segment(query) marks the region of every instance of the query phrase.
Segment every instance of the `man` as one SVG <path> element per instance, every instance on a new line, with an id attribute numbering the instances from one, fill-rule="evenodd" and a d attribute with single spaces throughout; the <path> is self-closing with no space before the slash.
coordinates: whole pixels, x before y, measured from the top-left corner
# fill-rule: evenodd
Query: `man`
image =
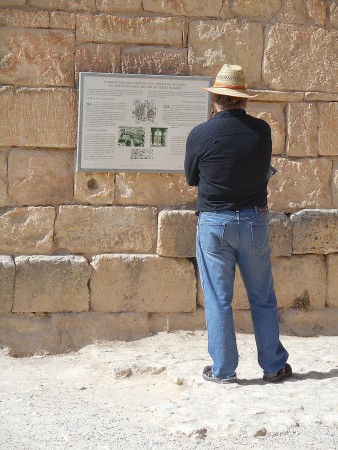
<path id="1" fill-rule="evenodd" d="M 186 179 L 189 185 L 198 187 L 198 204 L 199 216 L 196 247 L 198 265 L 204 294 L 209 353 L 214 364 L 204 368 L 203 379 L 220 383 L 237 382 L 236 369 L 238 365 L 238 353 L 232 311 L 233 290 L 236 262 L 239 267 L 248 295 L 258 354 L 258 361 L 263 371 L 263 380 L 275 382 L 292 375 L 292 368 L 287 364 L 288 354 L 279 339 L 279 319 L 271 266 L 268 227 L 267 188 L 272 148 L 270 127 L 265 121 L 248 115 L 245 110 L 247 99 L 251 97 L 245 90 L 244 72 L 240 66 L 225 64 L 218 74 L 212 88 L 204 88 L 213 94 L 213 103 L 216 113 L 213 118 L 195 127 L 188 136 L 186 147 L 185 168 Z"/>

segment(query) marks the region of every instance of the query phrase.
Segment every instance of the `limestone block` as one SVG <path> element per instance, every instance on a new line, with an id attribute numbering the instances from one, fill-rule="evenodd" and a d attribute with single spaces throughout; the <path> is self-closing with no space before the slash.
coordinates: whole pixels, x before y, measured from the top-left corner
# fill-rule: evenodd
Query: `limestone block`
<path id="1" fill-rule="evenodd" d="M 77 103 L 76 91 L 71 89 L 42 88 L 38 89 L 23 88 L 16 90 L 10 87 L 4 87 L 0 89 L 0 102 L 2 106 L 0 109 L 0 145 L 17 146 L 67 148 L 75 147 L 76 141 L 77 113 L 76 109 Z"/>
<path id="2" fill-rule="evenodd" d="M 8 192 L 11 198 L 19 204 L 26 205 L 56 205 L 64 203 L 71 203 L 73 200 L 73 174 L 74 156 L 73 152 L 69 152 L 58 150 L 50 150 L 46 151 L 42 150 L 14 149 L 10 151 L 8 159 Z"/>
<path id="3" fill-rule="evenodd" d="M 98 11 L 109 12 L 117 14 L 118 13 L 131 13 L 140 12 L 142 9 L 142 0 L 115 0 L 113 1 L 109 0 L 96 0 L 96 4 Z"/>
<path id="4" fill-rule="evenodd" d="M 2 7 L 11 6 L 24 6 L 26 4 L 26 0 L 1 0 L 1 5 Z"/>
<path id="5" fill-rule="evenodd" d="M 0 25 L 6 25 L 16 27 L 26 27 L 49 28 L 49 13 L 45 11 L 27 11 L 16 9 L 0 9 Z"/>
<path id="6" fill-rule="evenodd" d="M 272 178 L 269 183 L 268 189 L 269 193 L 268 199 L 270 209 L 275 211 L 292 212 L 306 208 L 331 208 L 331 195 L 330 184 L 332 172 L 332 161 L 322 158 L 294 160 L 290 160 L 283 158 L 273 157 L 272 164 L 278 171 Z"/>
<path id="7" fill-rule="evenodd" d="M 273 257 L 282 256 L 291 256 L 292 252 L 292 222 L 285 214 L 276 212 L 271 212 L 269 219 L 269 228 L 271 249 L 271 253 Z"/>
<path id="8" fill-rule="evenodd" d="M 299 103 L 295 102 L 290 104 L 288 108 L 287 118 L 288 128 L 287 153 L 288 156 L 302 157 L 311 156 L 318 157 L 318 111 L 315 103 Z"/>
<path id="9" fill-rule="evenodd" d="M 200 16 L 219 17 L 223 6 L 222 0 L 188 0 L 183 2 L 174 0 L 165 0 L 160 2 L 157 0 L 143 0 L 143 7 L 145 11 L 148 11 L 162 14 L 179 15 L 191 17 Z M 227 9 L 230 10 L 229 6 Z"/>
<path id="10" fill-rule="evenodd" d="M 93 44 L 89 43 L 78 46 L 75 53 L 75 75 L 77 81 L 80 73 L 78 72 L 95 72 L 112 73 L 120 71 L 120 47 L 115 45 L 103 44 Z"/>
<path id="11" fill-rule="evenodd" d="M 278 306 L 285 308 L 291 307 L 297 309 L 320 308 L 325 306 L 326 298 L 326 265 L 323 257 L 318 255 L 306 255 L 302 256 L 282 257 L 273 259 L 273 270 L 276 294 L 278 302 Z"/>
<path id="12" fill-rule="evenodd" d="M 325 23 L 326 17 L 326 0 L 306 0 L 307 13 L 308 13 L 309 18 L 313 20 L 317 25 L 322 25 L 322 27 Z"/>
<path id="13" fill-rule="evenodd" d="M 336 2 L 332 2 L 329 6 L 328 12 L 329 16 L 329 20 L 328 22 L 329 26 L 332 26 L 338 28 L 338 3 Z"/>
<path id="14" fill-rule="evenodd" d="M 267 38 L 267 45 L 264 53 L 263 66 L 263 81 L 269 84 L 271 88 L 279 90 L 303 90 L 329 92 L 336 92 L 336 81 L 335 66 L 337 65 L 338 57 L 336 47 L 336 43 L 338 39 L 338 32 L 337 30 L 299 25 L 281 24 L 276 24 L 269 27 Z"/>
<path id="15" fill-rule="evenodd" d="M 199 307 L 194 312 L 174 313 L 159 314 L 157 313 L 150 314 L 149 320 L 150 330 L 152 333 L 157 332 L 162 332 L 164 331 L 169 332 L 177 330 L 185 330 L 189 331 L 205 329 L 205 313 L 203 308 Z"/>
<path id="16" fill-rule="evenodd" d="M 253 19 L 269 19 L 273 18 L 280 9 L 282 3 L 281 0 L 254 0 L 256 1 L 248 0 L 235 0 L 233 5 L 233 9 L 237 16 L 245 16 L 249 17 Z"/>
<path id="17" fill-rule="evenodd" d="M 12 205 L 12 201 L 8 195 L 7 192 L 8 179 L 7 176 L 7 162 L 8 152 L 9 151 L 5 150 L 4 151 L 0 151 L 0 208 L 6 206 Z"/>
<path id="18" fill-rule="evenodd" d="M 189 75 L 189 70 L 187 62 L 187 49 L 178 49 L 159 47 L 143 47 L 127 47 L 122 52 L 122 73 L 136 73 L 160 75 Z"/>
<path id="19" fill-rule="evenodd" d="M 338 307 L 338 253 L 334 254 L 329 254 L 327 257 L 328 280 L 328 284 L 327 303 L 330 307 Z"/>
<path id="20" fill-rule="evenodd" d="M 189 63 L 191 75 L 203 75 L 215 77 L 224 63 L 224 61 L 235 61 L 243 67 L 246 78 L 246 83 L 249 87 L 261 81 L 261 63 L 263 51 L 263 32 L 262 25 L 258 23 L 240 22 L 233 20 L 226 21 L 194 21 L 190 22 L 189 33 Z"/>
<path id="21" fill-rule="evenodd" d="M 338 252 L 338 210 L 314 210 L 304 210 L 292 215 L 291 220 L 293 224 L 293 253 L 297 254 L 312 253 L 326 254 L 331 253 Z"/>
<path id="22" fill-rule="evenodd" d="M 158 236 L 157 253 L 162 256 L 179 257 L 194 257 L 196 253 L 195 247 L 196 237 L 197 216 L 195 215 L 194 211 L 188 211 L 180 210 L 178 211 L 161 211 L 158 218 Z"/>
<path id="23" fill-rule="evenodd" d="M 56 248 L 60 251 L 66 251 L 74 253 L 87 253 L 91 254 L 100 253 L 154 253 L 156 249 L 157 217 L 155 208 L 115 207 L 64 206 L 61 206 L 55 224 L 55 242 Z"/>
<path id="24" fill-rule="evenodd" d="M 9 28 L 0 28 L 0 53 L 1 57 L 0 68 L 0 83 L 30 86 L 74 86 L 74 34 L 67 31 L 34 29 L 29 29 Z"/>
<path id="25" fill-rule="evenodd" d="M 338 156 L 338 102 L 334 102 L 330 103 L 324 103 L 319 105 L 319 155 L 331 155 Z"/>
<path id="26" fill-rule="evenodd" d="M 278 18 L 280 22 L 285 22 L 303 24 L 306 20 L 307 16 L 305 7 L 304 0 L 285 0 L 281 2 L 281 8 L 279 13 Z"/>
<path id="27" fill-rule="evenodd" d="M 75 175 L 75 187 L 74 196 L 76 200 L 93 205 L 102 205 L 106 204 L 109 205 L 114 203 L 115 173 L 105 172 L 77 172 Z"/>
<path id="28" fill-rule="evenodd" d="M 96 9 L 95 0 L 75 0 L 71 1 L 65 0 L 28 0 L 28 6 L 49 10 L 53 10 L 76 11 L 87 11 L 91 10 L 95 11 Z"/>
<path id="29" fill-rule="evenodd" d="M 171 206 L 196 206 L 197 200 L 197 189 L 194 187 L 189 187 L 186 182 L 185 178 L 183 174 L 167 174 L 145 173 L 116 173 L 115 196 L 115 203 L 122 205 L 143 205 L 162 206 L 166 207 Z"/>
<path id="30" fill-rule="evenodd" d="M 291 92 L 273 91 L 269 90 L 251 89 L 247 89 L 248 93 L 252 95 L 258 94 L 257 98 L 252 98 L 247 105 L 251 106 L 252 103 L 261 102 L 285 102 L 302 101 L 304 98 L 304 92 Z M 328 94 L 331 98 L 333 94 Z"/>
<path id="31" fill-rule="evenodd" d="M 26 207 L 22 208 L 17 208 L 9 210 L 4 210 L 0 212 L 0 253 L 7 254 L 50 254 L 53 249 L 53 238 L 55 211 L 53 207 Z"/>
<path id="32" fill-rule="evenodd" d="M 338 101 L 338 93 L 331 93 L 313 92 L 305 92 L 304 96 L 304 100 L 308 101 L 327 102 L 333 101 L 336 102 Z"/>
<path id="33" fill-rule="evenodd" d="M 338 308 L 320 308 L 317 309 L 305 311 L 290 309 L 286 309 L 280 313 L 281 326 L 285 329 L 285 334 L 294 334 L 294 335 L 307 337 L 314 336 L 338 336 Z"/>
<path id="34" fill-rule="evenodd" d="M 67 256 L 42 256 L 19 256 L 15 258 L 16 272 L 13 307 L 13 312 L 74 312 L 85 311 L 89 309 L 89 292 L 88 285 L 91 269 L 87 261 L 84 257 L 71 255 Z"/>
<path id="35" fill-rule="evenodd" d="M 184 44 L 182 35 L 185 33 L 185 24 L 181 20 L 173 18 L 147 17 L 130 18 L 105 15 L 99 15 L 95 16 L 87 15 L 77 15 L 76 38 L 79 43 L 91 41 L 98 42 L 104 42 L 114 44 L 125 43 L 123 44 L 150 45 L 164 45 L 180 47 Z"/>
<path id="36" fill-rule="evenodd" d="M 50 12 L 50 28 L 71 29 L 75 29 L 75 21 L 76 17 L 74 13 L 70 13 L 59 11 L 52 11 L 54 12 Z"/>
<path id="37" fill-rule="evenodd" d="M 0 255 L 0 314 L 8 313 L 12 310 L 14 287 L 15 267 L 14 262 L 11 257 L 7 256 Z"/>
<path id="38" fill-rule="evenodd" d="M 124 312 L 128 311 L 143 312 L 188 312 L 196 310 L 196 282 L 193 264 L 185 259 L 164 258 L 153 255 L 101 255 L 93 258 L 92 265 L 93 269 L 90 286 L 91 294 L 91 310 L 103 312 Z"/>
<path id="39" fill-rule="evenodd" d="M 264 120 L 269 123 L 271 128 L 272 140 L 273 154 L 285 154 L 285 119 L 284 114 L 283 105 L 277 104 L 265 103 L 251 102 L 248 106 L 247 112 L 254 116 Z"/>
<path id="40" fill-rule="evenodd" d="M 333 208 L 338 208 L 338 160 L 334 160 L 333 162 L 333 166 L 332 185 L 332 198 Z"/>

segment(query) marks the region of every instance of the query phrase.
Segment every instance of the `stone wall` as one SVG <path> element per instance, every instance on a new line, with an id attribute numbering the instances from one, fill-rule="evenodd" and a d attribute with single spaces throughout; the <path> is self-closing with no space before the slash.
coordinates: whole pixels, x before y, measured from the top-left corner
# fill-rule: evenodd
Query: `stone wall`
<path id="1" fill-rule="evenodd" d="M 319 0 L 75 0 L 1 0 L 0 8 L 0 255 L 0 344 L 11 348 L 13 354 L 20 355 L 43 351 L 60 352 L 85 345 L 95 339 L 122 339 L 137 338 L 158 330 L 180 328 L 191 329 L 204 326 L 203 297 L 198 280 L 194 249 L 196 190 L 187 186 L 183 174 L 109 173 L 75 173 L 77 120 L 77 85 L 79 71 L 214 76 L 225 62 L 241 64 L 245 69 L 249 90 L 261 95 L 250 103 L 247 111 L 270 122 L 273 133 L 273 165 L 278 169 L 269 186 L 273 263 L 283 331 L 305 335 L 338 334 L 338 111 L 337 76 L 338 2 Z M 238 330 L 251 330 L 248 305 L 241 279 L 237 274 L 234 307 Z"/>

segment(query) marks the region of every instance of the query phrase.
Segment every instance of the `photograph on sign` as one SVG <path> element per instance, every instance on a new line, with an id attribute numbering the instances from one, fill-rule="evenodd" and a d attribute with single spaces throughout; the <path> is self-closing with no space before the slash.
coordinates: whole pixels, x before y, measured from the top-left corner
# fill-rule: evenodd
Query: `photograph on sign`
<path id="1" fill-rule="evenodd" d="M 79 89 L 79 112 L 77 154 L 77 171 L 108 171 L 183 172 L 186 138 L 193 127 L 207 120 L 210 116 L 210 98 L 208 93 L 201 88 L 211 86 L 211 77 L 193 77 L 153 75 L 133 75 L 98 73 L 81 73 Z"/>

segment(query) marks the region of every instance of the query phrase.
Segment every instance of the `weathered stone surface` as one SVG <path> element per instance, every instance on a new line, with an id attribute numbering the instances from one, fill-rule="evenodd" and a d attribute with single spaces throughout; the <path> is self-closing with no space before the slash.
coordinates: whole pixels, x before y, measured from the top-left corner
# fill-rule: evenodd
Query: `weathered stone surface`
<path id="1" fill-rule="evenodd" d="M 338 308 L 320 308 L 317 309 L 305 311 L 290 309 L 286 309 L 281 312 L 280 317 L 282 329 L 284 329 L 286 334 L 294 334 L 298 336 L 310 337 L 311 336 L 338 336 Z"/>
<path id="2" fill-rule="evenodd" d="M 309 18 L 313 20 L 317 25 L 322 25 L 322 27 L 325 23 L 326 15 L 326 0 L 306 0 L 307 13 L 308 13 Z"/>
<path id="3" fill-rule="evenodd" d="M 333 208 L 338 208 L 338 160 L 334 160 L 333 162 L 333 166 L 332 185 L 332 200 Z"/>
<path id="4" fill-rule="evenodd" d="M 7 192 L 8 181 L 7 174 L 7 163 L 8 151 L 6 150 L 2 150 L 4 151 L 0 151 L 0 208 L 6 206 L 12 205 L 12 201 L 8 195 Z"/>
<path id="5" fill-rule="evenodd" d="M 171 206 L 188 206 L 192 207 L 196 206 L 197 200 L 197 189 L 193 187 L 189 187 L 186 182 L 184 175 L 178 174 L 133 173 L 116 173 L 115 196 L 115 203 L 122 205 L 143 205 L 162 206 L 166 207 Z"/>
<path id="6" fill-rule="evenodd" d="M 173 18 L 142 17 L 136 18 L 119 17 L 107 15 L 103 16 L 77 15 L 76 36 L 78 42 L 94 41 L 116 44 L 122 43 L 126 44 L 147 45 L 165 45 L 181 47 L 184 43 L 182 35 L 185 33 L 185 24 L 181 20 Z"/>
<path id="7" fill-rule="evenodd" d="M 100 253 L 154 253 L 156 249 L 157 219 L 155 208 L 137 208 L 75 206 L 61 206 L 55 225 L 55 243 L 58 250 L 67 251 L 74 253 L 87 253 L 91 254 Z"/>
<path id="8" fill-rule="evenodd" d="M 75 0 L 71 1 L 65 0 L 28 0 L 28 5 L 37 8 L 52 10 L 78 11 L 86 11 L 91 10 L 95 11 L 96 9 L 95 0 Z"/>
<path id="9" fill-rule="evenodd" d="M 319 155 L 333 155 L 338 156 L 338 144 L 337 146 L 338 138 L 338 102 L 319 104 Z"/>
<path id="10" fill-rule="evenodd" d="M 274 17 L 279 10 L 282 4 L 281 0 L 254 0 L 256 1 L 248 0 L 235 0 L 233 5 L 233 9 L 237 16 L 245 16 L 249 17 L 253 19 L 270 19 Z"/>
<path id="11" fill-rule="evenodd" d="M 15 265 L 14 262 L 10 256 L 4 256 L 0 255 L 0 314 L 10 313 L 12 309 L 14 289 Z"/>
<path id="12" fill-rule="evenodd" d="M 282 22 L 296 23 L 303 24 L 306 20 L 307 16 L 305 7 L 304 0 L 284 0 L 281 5 L 280 12 L 278 16 L 278 20 Z"/>
<path id="13" fill-rule="evenodd" d="M 89 292 L 88 285 L 91 269 L 87 261 L 83 256 L 19 256 L 15 258 L 16 271 L 13 308 L 13 312 L 61 312 L 72 311 L 74 312 L 85 311 L 89 309 Z"/>
<path id="14" fill-rule="evenodd" d="M 249 106 L 253 103 L 260 102 L 285 102 L 302 101 L 304 98 L 304 92 L 290 92 L 276 91 L 266 90 L 254 89 L 256 90 L 251 89 L 247 89 L 248 93 L 252 95 L 259 95 L 255 98 L 250 99 Z M 333 94 L 327 94 L 331 96 Z"/>
<path id="15" fill-rule="evenodd" d="M 158 218 L 158 236 L 157 253 L 162 256 L 179 257 L 194 257 L 196 253 L 195 247 L 196 235 L 197 217 L 193 211 L 188 211 L 181 210 L 177 211 L 161 211 Z"/>
<path id="16" fill-rule="evenodd" d="M 261 81 L 261 63 L 263 52 L 263 29 L 260 23 L 240 22 L 233 20 L 228 21 L 196 21 L 190 22 L 188 43 L 189 47 L 189 64 L 192 75 L 197 75 L 216 76 L 225 61 L 235 61 L 243 67 L 245 73 L 247 86 L 252 86 Z"/>
<path id="17" fill-rule="evenodd" d="M 18 146 L 66 148 L 75 147 L 76 141 L 77 111 L 76 113 L 77 98 L 75 90 L 67 89 L 45 88 L 35 89 L 23 88 L 16 90 L 10 87 L 0 88 L 0 102 L 2 106 L 0 109 L 0 145 L 5 146 Z"/>
<path id="18" fill-rule="evenodd" d="M 185 330 L 189 331 L 194 330 L 205 329 L 205 317 L 204 308 L 198 307 L 195 311 L 191 312 L 179 313 L 167 313 L 163 314 L 155 313 L 149 315 L 149 323 L 151 332 L 164 332 L 162 331 L 170 332 L 176 330 Z"/>
<path id="19" fill-rule="evenodd" d="M 114 203 L 115 173 L 103 172 L 77 172 L 75 175 L 75 189 L 74 196 L 76 200 L 94 205 L 109 205 Z"/>
<path id="20" fill-rule="evenodd" d="M 312 253 L 326 254 L 331 253 L 338 252 L 338 210 L 317 210 L 304 210 L 292 215 L 291 220 L 293 224 L 293 253 L 297 254 Z"/>
<path id="21" fill-rule="evenodd" d="M 50 254 L 53 249 L 53 234 L 55 211 L 53 207 L 27 207 L 23 208 L 17 208 L 9 210 L 4 210 L 0 211 L 0 253 L 5 254 Z"/>
<path id="22" fill-rule="evenodd" d="M 71 29 L 75 29 L 75 23 L 76 17 L 74 13 L 70 13 L 59 11 L 52 11 L 54 12 L 50 12 L 50 28 Z"/>
<path id="23" fill-rule="evenodd" d="M 78 81 L 79 72 L 99 72 L 110 73 L 119 72 L 121 64 L 120 61 L 120 47 L 115 45 L 103 44 L 84 44 L 76 47 L 75 58 L 75 76 Z"/>
<path id="24" fill-rule="evenodd" d="M 269 228 L 270 236 L 271 252 L 272 256 L 276 257 L 279 256 L 290 256 L 292 253 L 292 225 L 291 221 L 285 214 L 276 212 L 271 212 L 269 219 Z"/>
<path id="25" fill-rule="evenodd" d="M 263 103 L 259 103 L 251 102 L 248 106 L 248 113 L 254 116 L 262 119 L 269 123 L 270 127 L 271 127 L 272 139 L 273 154 L 284 154 L 285 150 L 285 120 L 283 106 L 279 104 Z"/>
<path id="26" fill-rule="evenodd" d="M 327 264 L 328 276 L 327 285 L 328 283 L 327 304 L 331 307 L 338 307 L 338 253 L 334 253 L 336 254 L 331 254 L 327 256 Z"/>
<path id="27" fill-rule="evenodd" d="M 43 151 L 43 150 L 14 149 L 10 151 L 8 159 L 8 190 L 9 196 L 19 204 L 24 205 L 58 205 L 64 203 L 71 203 L 73 200 L 73 190 L 74 156 L 73 152 L 54 150 Z"/>
<path id="28" fill-rule="evenodd" d="M 146 312 L 188 312 L 196 310 L 196 282 L 193 264 L 185 259 L 178 259 L 164 258 L 153 255 L 101 255 L 93 258 L 92 265 L 93 269 L 90 283 L 91 297 L 91 307 L 94 311 L 107 312 L 123 312 L 127 311 Z"/>
<path id="29" fill-rule="evenodd" d="M 288 258 L 282 257 L 273 259 L 273 270 L 276 294 L 278 302 L 278 306 L 285 308 L 291 307 L 297 309 L 320 308 L 325 306 L 326 298 L 326 265 L 323 257 L 318 255 L 308 255 L 304 256 L 293 256 Z"/>
<path id="30" fill-rule="evenodd" d="M 288 121 L 287 119 L 288 127 L 287 156 L 301 157 L 312 156 L 318 156 L 318 111 L 315 103 L 291 103 L 288 108 Z"/>
<path id="31" fill-rule="evenodd" d="M 131 13 L 138 12 L 142 10 L 142 0 L 114 0 L 113 2 L 110 0 L 96 0 L 96 6 L 99 11 L 115 13 L 115 14 L 120 13 Z"/>
<path id="32" fill-rule="evenodd" d="M 338 93 L 333 93 L 311 92 L 306 92 L 304 95 L 304 100 L 311 101 L 326 102 L 330 102 L 332 101 L 337 102 L 338 100 Z"/>
<path id="33" fill-rule="evenodd" d="M 221 12 L 223 8 L 223 4 L 222 0 L 190 0 L 186 1 L 166 0 L 160 2 L 157 0 L 143 0 L 143 7 L 145 11 L 175 15 L 181 15 L 190 17 L 199 16 L 219 17 Z"/>
<path id="34" fill-rule="evenodd" d="M 275 211 L 292 212 L 306 208 L 320 208 L 322 209 L 331 208 L 331 189 L 332 161 L 322 158 L 294 160 L 290 160 L 283 158 L 273 157 L 272 164 L 278 171 L 272 178 L 269 183 L 269 194 L 268 198 L 270 209 Z"/>
<path id="35" fill-rule="evenodd" d="M 329 16 L 329 19 L 328 24 L 331 26 L 338 28 L 338 6 L 337 2 L 332 2 L 329 6 L 328 12 Z"/>
<path id="36" fill-rule="evenodd" d="M 11 6 L 24 6 L 26 4 L 26 0 L 1 0 L 1 5 L 2 7 Z"/>
<path id="37" fill-rule="evenodd" d="M 49 28 L 49 13 L 45 11 L 27 11 L 16 9 L 0 9 L 0 25 L 5 25 L 17 27 L 28 27 Z M 2 6 L 3 1 L 0 4 Z"/>
<path id="38" fill-rule="evenodd" d="M 337 45 L 338 37 L 338 31 L 321 28 L 296 25 L 278 24 L 271 26 L 268 32 L 267 41 L 267 45 L 264 53 L 263 66 L 263 80 L 270 85 L 273 89 L 288 90 L 308 90 L 328 92 L 336 92 L 336 78 L 335 69 L 338 59 Z"/>
<path id="39" fill-rule="evenodd" d="M 0 83 L 21 85 L 28 86 L 44 86 L 48 85 L 69 86 L 74 86 L 74 34 L 67 31 L 32 29 L 6 28 L 0 28 Z"/>
<path id="40" fill-rule="evenodd" d="M 187 60 L 187 49 L 178 49 L 159 47 L 127 47 L 122 52 L 122 73 L 137 73 L 159 75 L 188 75 L 189 71 Z"/>

